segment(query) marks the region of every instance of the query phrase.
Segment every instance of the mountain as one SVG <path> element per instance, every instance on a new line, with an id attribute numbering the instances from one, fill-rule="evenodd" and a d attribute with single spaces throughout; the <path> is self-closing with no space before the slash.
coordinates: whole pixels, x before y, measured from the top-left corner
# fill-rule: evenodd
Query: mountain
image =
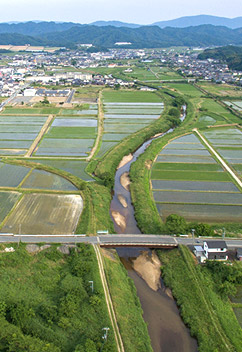
<path id="1" fill-rule="evenodd" d="M 157 26 L 143 26 L 136 28 L 105 26 L 101 27 L 92 25 L 74 25 L 66 22 L 67 30 L 61 30 L 61 25 L 50 21 L 48 29 L 54 28 L 54 32 L 48 32 L 44 33 L 44 28 L 37 27 L 34 31 L 36 23 L 28 22 L 27 24 L 31 29 L 26 36 L 20 33 L 0 33 L 0 44 L 13 44 L 20 45 L 24 44 L 54 46 L 72 48 L 78 44 L 92 44 L 97 47 L 115 48 L 115 42 L 129 42 L 133 44 L 126 46 L 129 48 L 152 48 L 176 46 L 187 46 L 191 47 L 198 46 L 206 47 L 211 46 L 238 45 L 242 45 L 242 28 L 236 29 L 231 29 L 226 27 L 209 25 L 193 26 L 185 28 L 177 28 L 167 27 L 163 29 Z M 41 28 L 42 33 L 38 34 Z"/>
<path id="2" fill-rule="evenodd" d="M 206 50 L 197 57 L 202 60 L 205 59 L 211 58 L 220 60 L 226 62 L 231 69 L 236 70 L 242 71 L 242 47 L 230 46 L 224 46 L 226 47 L 221 47 L 212 49 L 208 49 Z"/>
<path id="3" fill-rule="evenodd" d="M 109 48 L 115 47 L 115 42 L 130 42 L 133 44 L 128 46 L 134 48 L 148 48 L 178 46 L 201 46 L 205 47 L 214 45 L 219 46 L 233 44 L 238 45 L 242 45 L 242 29 L 235 29 L 233 30 L 226 27 L 220 27 L 209 25 L 204 25 L 195 27 L 181 28 L 173 28 L 169 27 L 162 29 L 157 26 L 144 26 L 137 28 L 131 28 L 107 26 L 102 27 L 88 25 L 84 26 L 71 28 L 67 31 L 44 34 L 38 38 L 47 42 L 55 46 L 69 46 L 69 44 L 90 43 L 96 46 L 103 46 Z"/>
<path id="4" fill-rule="evenodd" d="M 47 43 L 40 38 L 38 38 L 30 36 L 14 33 L 0 33 L 0 45 L 4 45 L 8 44 L 15 45 L 24 45 L 29 44 L 35 46 L 40 46 L 47 45 Z"/>
<path id="5" fill-rule="evenodd" d="M 28 21 L 30 22 L 10 23 L 0 23 L 0 33 L 16 33 L 26 35 L 36 36 L 51 32 L 59 32 L 64 31 L 76 26 L 83 26 L 80 24 L 78 24 L 70 22 L 59 23 L 55 22 L 44 22 Z"/>
<path id="6" fill-rule="evenodd" d="M 217 26 L 225 26 L 229 28 L 234 29 L 242 27 L 242 17 L 233 18 L 233 19 L 208 15 L 198 15 L 196 16 L 188 16 L 166 21 L 162 21 L 154 23 L 153 25 L 156 25 L 162 28 L 169 27 L 183 28 L 191 26 L 197 26 L 207 24 L 209 24 Z"/>
<path id="7" fill-rule="evenodd" d="M 107 26 L 120 27 L 137 28 L 141 27 L 142 26 L 138 24 L 128 23 L 117 21 L 98 21 L 91 23 L 88 25 L 101 26 Z"/>

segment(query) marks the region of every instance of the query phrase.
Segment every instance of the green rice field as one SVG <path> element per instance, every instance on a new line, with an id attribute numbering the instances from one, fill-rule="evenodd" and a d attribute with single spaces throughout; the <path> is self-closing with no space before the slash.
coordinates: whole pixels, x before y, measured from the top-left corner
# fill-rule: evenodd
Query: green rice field
<path id="1" fill-rule="evenodd" d="M 185 217 L 189 221 L 203 221 L 205 217 L 207 222 L 226 222 L 239 221 L 239 214 L 242 209 L 242 194 L 229 176 L 204 147 L 200 140 L 193 134 L 178 137 L 165 146 L 158 156 L 151 170 L 151 177 L 153 196 L 158 210 L 163 220 L 169 215 L 175 213 Z M 206 209 L 207 205 L 210 209 L 214 209 L 214 214 L 210 214 Z M 232 212 L 232 218 L 229 217 Z"/>
<path id="2" fill-rule="evenodd" d="M 51 126 L 35 150 L 34 156 L 67 157 L 87 157 L 89 153 L 94 145 L 97 134 L 97 109 L 91 110 L 86 109 L 86 110 L 68 110 L 68 115 L 72 111 L 77 114 L 76 116 L 70 115 L 58 116 L 53 121 Z M 96 114 L 91 118 L 87 118 L 87 114 L 88 112 Z"/>
<path id="3" fill-rule="evenodd" d="M 201 90 L 199 90 L 192 85 L 187 83 L 170 83 L 166 85 L 168 86 L 168 87 L 177 91 L 183 94 L 193 98 L 200 97 L 204 94 L 199 91 Z"/>

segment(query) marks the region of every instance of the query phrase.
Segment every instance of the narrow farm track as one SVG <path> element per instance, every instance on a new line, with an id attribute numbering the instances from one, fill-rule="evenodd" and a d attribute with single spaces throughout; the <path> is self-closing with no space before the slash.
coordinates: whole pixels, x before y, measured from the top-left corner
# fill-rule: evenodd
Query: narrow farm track
<path id="1" fill-rule="evenodd" d="M 242 183 L 241 181 L 233 171 L 221 157 L 207 141 L 201 134 L 197 129 L 192 130 L 197 134 L 207 147 L 209 150 L 218 160 L 225 169 L 232 177 L 238 185 L 242 188 Z"/>
<path id="2" fill-rule="evenodd" d="M 102 92 L 99 92 L 98 105 L 98 133 L 95 144 L 90 154 L 87 158 L 87 159 L 85 160 L 90 161 L 93 156 L 95 153 L 97 149 L 100 142 L 100 140 L 102 136 L 103 132 L 103 128 L 104 114 L 102 104 Z"/>
<path id="3" fill-rule="evenodd" d="M 96 255 L 98 263 L 100 275 L 104 291 L 106 301 L 109 315 L 113 329 L 116 343 L 118 352 L 125 352 L 123 343 L 122 339 L 117 322 L 117 321 L 112 301 L 107 282 L 105 273 L 101 254 L 98 246 L 94 244 L 93 245 Z"/>
<path id="4" fill-rule="evenodd" d="M 28 151 L 24 157 L 31 157 L 35 149 L 50 125 L 53 120 L 55 116 L 53 115 L 49 115 L 49 116 L 42 128 L 38 135 L 31 146 Z"/>

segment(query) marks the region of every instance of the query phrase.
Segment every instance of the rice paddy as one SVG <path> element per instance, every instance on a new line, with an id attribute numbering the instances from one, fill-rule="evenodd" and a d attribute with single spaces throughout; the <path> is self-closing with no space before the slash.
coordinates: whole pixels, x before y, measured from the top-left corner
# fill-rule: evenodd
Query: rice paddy
<path id="1" fill-rule="evenodd" d="M 42 127 L 46 121 L 47 117 L 41 116 L 30 116 L 25 115 L 21 116 L 10 116 L 0 115 L 0 155 L 24 155 L 30 147 L 40 131 Z"/>
<path id="2" fill-rule="evenodd" d="M 30 169 L 26 167 L 1 163 L 0 164 L 0 187 L 17 187 L 27 175 L 30 171 Z"/>
<path id="3" fill-rule="evenodd" d="M 70 191 L 76 191 L 77 189 L 73 184 L 64 178 L 52 173 L 47 172 L 42 170 L 33 170 L 21 186 L 22 188 L 37 189 L 55 190 Z"/>
<path id="4" fill-rule="evenodd" d="M 224 101 L 225 104 L 232 107 L 233 108 L 238 111 L 242 111 L 242 101 L 237 101 L 237 100 L 235 101 Z"/>
<path id="5" fill-rule="evenodd" d="M 1 190 L 0 195 L 0 221 L 1 223 L 8 214 L 16 203 L 19 198 L 21 195 L 20 193 L 16 192 L 2 192 Z"/>
<path id="6" fill-rule="evenodd" d="M 127 136 L 138 131 L 146 126 L 156 119 L 159 118 L 163 110 L 164 106 L 159 97 L 155 94 L 151 92 L 133 91 L 122 91 L 118 92 L 112 91 L 104 91 L 103 95 L 104 99 L 104 132 L 101 147 L 98 153 L 98 157 L 102 157 L 106 152 Z"/>
<path id="7" fill-rule="evenodd" d="M 185 217 L 189 221 L 199 221 L 214 222 L 239 222 L 239 215 L 242 209 L 242 194 L 235 184 L 231 180 L 229 176 L 204 147 L 194 133 L 177 138 L 164 147 L 158 156 L 152 168 L 151 175 L 153 196 L 158 210 L 163 220 L 169 215 L 175 213 Z M 210 133 L 215 133 L 212 129 Z"/>
<path id="8" fill-rule="evenodd" d="M 80 178 L 85 181 L 92 181 L 93 179 L 90 175 L 85 172 L 85 168 L 87 167 L 88 163 L 88 162 L 83 161 L 79 160 L 75 160 L 61 159 L 57 160 L 39 159 L 31 159 L 31 161 L 42 164 L 46 165 L 62 170 L 66 171 Z"/>
<path id="9" fill-rule="evenodd" d="M 240 178 L 242 178 L 241 168 L 240 165 L 242 165 L 242 131 L 235 127 L 233 128 L 219 128 L 210 130 L 203 133 L 209 142 L 228 164 L 233 168 Z"/>
<path id="10" fill-rule="evenodd" d="M 39 194 L 32 193 L 34 194 L 25 194 L 21 199 L 13 211 L 9 216 L 0 233 L 4 233 L 8 232 L 16 234 L 20 233 L 37 235 L 38 234 L 72 234 L 75 230 L 83 208 L 83 202 L 81 196 L 77 195 L 65 195 Z"/>
<path id="11" fill-rule="evenodd" d="M 85 109 L 83 110 L 67 110 L 69 115 L 71 111 L 75 113 L 76 115 L 67 116 L 67 115 L 61 116 L 60 115 L 56 117 L 42 140 L 35 150 L 34 155 L 38 156 L 63 157 L 87 157 L 94 145 L 97 134 L 97 114 L 98 112 L 96 104 L 92 110 Z"/>

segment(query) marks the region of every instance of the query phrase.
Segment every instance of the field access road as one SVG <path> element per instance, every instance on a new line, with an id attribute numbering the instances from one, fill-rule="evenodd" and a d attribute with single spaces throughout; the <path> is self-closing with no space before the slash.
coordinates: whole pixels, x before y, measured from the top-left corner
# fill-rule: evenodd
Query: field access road
<path id="1" fill-rule="evenodd" d="M 72 100 L 75 93 L 75 89 L 72 89 L 69 95 L 66 100 L 66 103 L 71 103 Z"/>
<path id="2" fill-rule="evenodd" d="M 0 234 L 0 243 L 18 242 L 20 241 L 26 243 L 39 243 L 43 242 L 48 243 L 66 243 L 64 244 L 73 243 L 81 243 L 98 244 L 102 246 L 110 246 L 110 245 L 114 247 L 119 245 L 128 246 L 145 246 L 149 247 L 162 245 L 166 246 L 189 245 L 202 245 L 204 240 L 209 240 L 220 241 L 222 238 L 189 238 L 168 236 L 152 235 L 134 235 L 130 234 L 126 235 L 107 235 L 91 236 L 89 237 L 85 235 L 26 235 Z M 242 247 L 242 239 L 237 238 L 233 239 L 229 238 L 225 238 L 226 243 L 229 248 L 235 248 Z"/>

